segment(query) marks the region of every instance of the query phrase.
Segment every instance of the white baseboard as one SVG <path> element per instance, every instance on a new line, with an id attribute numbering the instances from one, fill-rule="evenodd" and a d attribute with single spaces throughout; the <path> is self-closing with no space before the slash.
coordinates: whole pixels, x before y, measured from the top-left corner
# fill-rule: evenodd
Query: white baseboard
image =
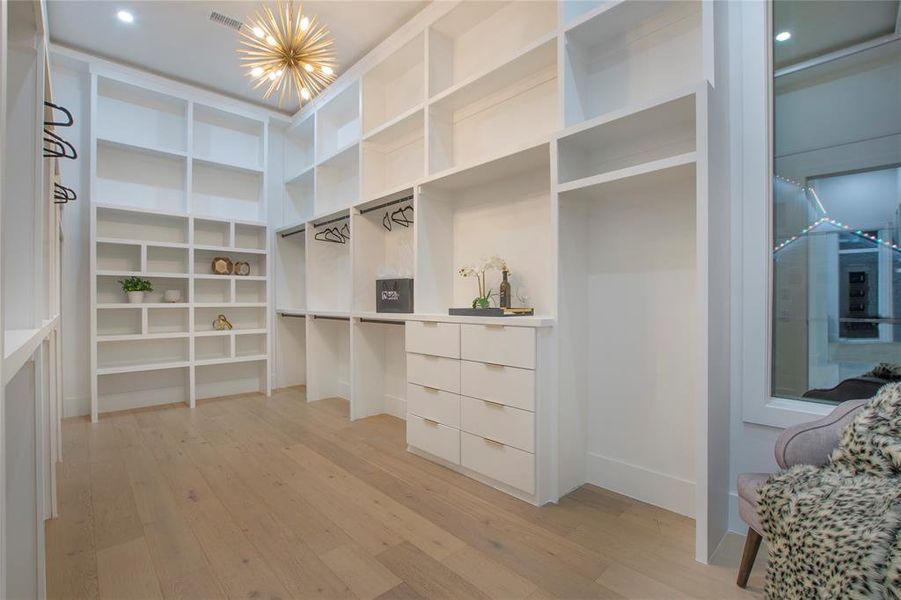
<path id="1" fill-rule="evenodd" d="M 78 397 L 74 398 L 63 398 L 63 418 L 89 416 L 90 414 L 90 397 Z"/>
<path id="2" fill-rule="evenodd" d="M 588 452 L 586 466 L 587 482 L 598 486 L 672 511 L 693 518 L 695 501 L 695 486 L 693 482 L 638 466 Z"/>
<path id="3" fill-rule="evenodd" d="M 385 394 L 385 413 L 401 419 L 405 419 L 406 411 L 406 402 L 405 398 Z"/>

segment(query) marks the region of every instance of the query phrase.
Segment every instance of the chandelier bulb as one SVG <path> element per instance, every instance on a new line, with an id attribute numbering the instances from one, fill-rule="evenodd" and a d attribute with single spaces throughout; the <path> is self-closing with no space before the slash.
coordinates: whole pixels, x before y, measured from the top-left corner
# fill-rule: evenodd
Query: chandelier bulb
<path id="1" fill-rule="evenodd" d="M 308 72 L 313 72 L 314 70 L 314 66 L 309 63 L 305 63 L 304 65 L 304 69 Z"/>
<path id="2" fill-rule="evenodd" d="M 310 94 L 309 90 L 306 88 L 301 88 L 301 95 L 304 100 L 309 100 L 311 95 Z"/>
<path id="3" fill-rule="evenodd" d="M 331 66 L 323 66 L 321 69 L 324 74 L 328 75 L 332 75 L 334 72 Z"/>
<path id="4" fill-rule="evenodd" d="M 306 32 L 309 27 L 310 21 L 308 17 L 305 16 L 301 18 L 300 23 L 300 27 L 301 31 Z"/>
<path id="5" fill-rule="evenodd" d="M 254 67 L 251 71 L 251 76 L 256 77 L 260 77 L 263 73 L 263 69 L 260 67 Z"/>
<path id="6" fill-rule="evenodd" d="M 264 36 L 264 30 L 260 27 L 259 26 L 255 26 L 252 30 L 254 35 L 258 38 L 262 39 Z"/>

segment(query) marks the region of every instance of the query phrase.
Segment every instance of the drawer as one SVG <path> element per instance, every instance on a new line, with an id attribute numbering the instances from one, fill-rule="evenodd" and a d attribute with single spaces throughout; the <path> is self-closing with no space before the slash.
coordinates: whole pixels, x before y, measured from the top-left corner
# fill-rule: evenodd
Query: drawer
<path id="1" fill-rule="evenodd" d="M 407 353 L 407 381 L 413 383 L 454 393 L 460 393 L 460 361 L 458 360 L 422 354 Z"/>
<path id="2" fill-rule="evenodd" d="M 530 494 L 535 494 L 535 468 L 534 455 L 506 445 L 461 431 L 461 449 L 460 453 L 461 465 L 467 468 Z"/>
<path id="3" fill-rule="evenodd" d="M 448 427 L 408 412 L 406 422 L 407 444 L 452 463 L 460 464 L 460 430 Z"/>
<path id="4" fill-rule="evenodd" d="M 530 411 L 535 411 L 535 371 L 486 363 L 466 361 L 461 361 L 461 393 L 465 396 L 491 401 Z"/>
<path id="5" fill-rule="evenodd" d="M 534 413 L 527 411 L 473 398 L 461 397 L 461 429 L 466 432 L 496 441 L 534 454 Z"/>
<path id="6" fill-rule="evenodd" d="M 453 358 L 460 358 L 460 324 L 420 321 L 407 321 L 405 328 L 405 347 L 407 352 L 411 352 Z"/>
<path id="7" fill-rule="evenodd" d="M 436 421 L 445 425 L 456 428 L 460 428 L 460 396 L 434 388 L 424 387 L 416 384 L 408 383 L 406 392 L 407 410 L 415 415 Z"/>
<path id="8" fill-rule="evenodd" d="M 531 328 L 508 326 L 470 325 L 465 323 L 461 328 L 461 359 L 478 361 L 531 369 L 535 369 L 536 361 L 536 351 L 535 330 Z"/>

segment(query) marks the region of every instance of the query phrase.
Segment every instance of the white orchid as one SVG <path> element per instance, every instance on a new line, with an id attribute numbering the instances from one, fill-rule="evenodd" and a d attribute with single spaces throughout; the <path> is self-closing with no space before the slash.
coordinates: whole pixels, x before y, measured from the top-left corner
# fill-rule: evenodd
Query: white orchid
<path id="1" fill-rule="evenodd" d="M 472 304 L 473 308 L 479 307 L 487 309 L 490 305 L 490 299 L 494 294 L 493 290 L 486 289 L 486 272 L 490 270 L 504 271 L 508 270 L 505 259 L 495 256 L 490 257 L 482 257 L 480 266 L 478 268 L 472 265 L 464 265 L 458 270 L 458 274 L 462 277 L 476 277 L 478 285 L 478 296 L 474 299 Z"/>

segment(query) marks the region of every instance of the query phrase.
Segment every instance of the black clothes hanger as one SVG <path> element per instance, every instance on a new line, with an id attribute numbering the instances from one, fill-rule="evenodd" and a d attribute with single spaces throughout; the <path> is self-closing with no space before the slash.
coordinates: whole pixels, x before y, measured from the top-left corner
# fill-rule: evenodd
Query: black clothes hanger
<path id="1" fill-rule="evenodd" d="M 412 212 L 413 210 L 412 206 L 409 206 L 399 209 L 398 209 L 391 213 L 391 221 L 405 227 L 409 227 L 413 223 L 412 216 L 408 217 L 406 213 L 408 211 Z"/>
<path id="2" fill-rule="evenodd" d="M 386 211 L 383 217 L 382 224 L 385 229 L 389 231 L 393 230 L 392 229 L 392 222 L 388 211 Z"/>
<path id="3" fill-rule="evenodd" d="M 43 156 L 48 157 L 77 159 L 77 152 L 73 146 L 54 132 L 44 128 L 44 140 Z M 48 149 L 47 144 L 51 144 Z"/>
<path id="4" fill-rule="evenodd" d="M 350 232 L 349 228 L 348 223 L 345 222 L 338 232 L 344 240 L 350 240 Z"/>
<path id="5" fill-rule="evenodd" d="M 332 227 L 327 230 L 327 237 L 330 242 L 345 244 L 346 241 L 337 227 Z"/>
<path id="6" fill-rule="evenodd" d="M 73 190 L 58 183 L 54 183 L 54 204 L 64 204 L 77 199 L 77 195 Z"/>
<path id="7" fill-rule="evenodd" d="M 66 108 L 45 100 L 44 105 L 54 110 L 61 111 L 65 116 L 67 120 L 66 122 L 49 121 L 45 121 L 43 125 L 48 126 L 69 127 L 73 125 L 74 119 L 71 112 Z"/>

